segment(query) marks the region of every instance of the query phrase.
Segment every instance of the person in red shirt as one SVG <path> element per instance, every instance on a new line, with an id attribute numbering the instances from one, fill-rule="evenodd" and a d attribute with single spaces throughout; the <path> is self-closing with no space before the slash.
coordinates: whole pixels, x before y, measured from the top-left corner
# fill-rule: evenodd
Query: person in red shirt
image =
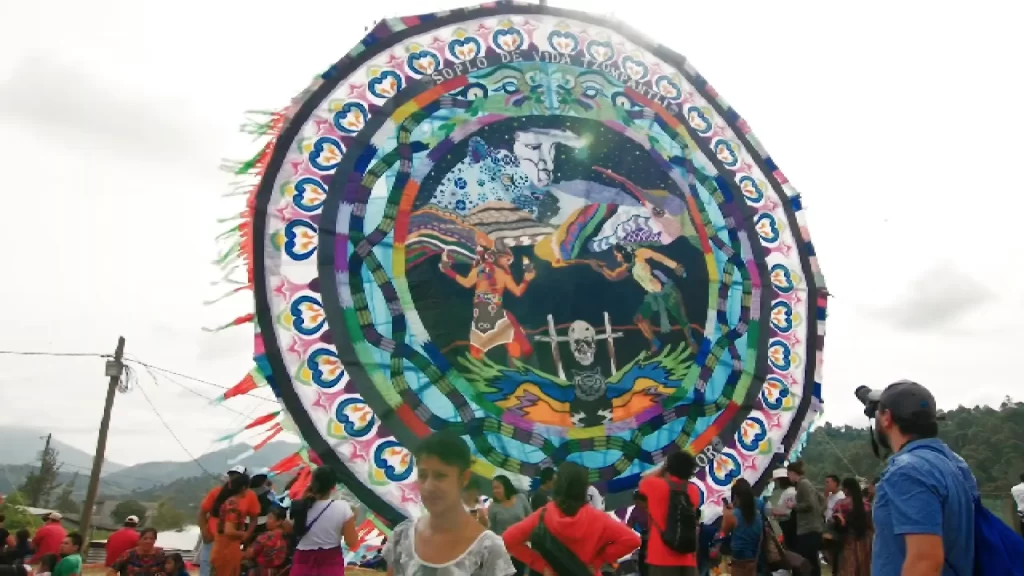
<path id="1" fill-rule="evenodd" d="M 37 564 L 44 555 L 51 554 L 60 555 L 61 545 L 67 536 L 67 534 L 61 523 L 62 517 L 61 513 L 53 512 L 47 518 L 46 524 L 37 530 L 32 540 L 34 554 L 31 560 L 32 564 Z"/>
<path id="2" fill-rule="evenodd" d="M 250 571 L 250 575 L 261 576 L 276 576 L 287 563 L 289 550 L 287 539 L 282 526 L 287 517 L 285 511 L 279 508 L 274 508 L 267 516 L 267 530 L 261 534 L 257 536 L 252 546 L 246 554 L 255 564 L 254 570 Z"/>
<path id="3" fill-rule="evenodd" d="M 588 470 L 571 462 L 562 465 L 556 473 L 552 500 L 526 518 L 508 528 L 502 535 L 507 551 L 539 573 L 549 573 L 550 567 L 540 554 L 527 545 L 534 530 L 543 517 L 544 524 L 553 536 L 561 542 L 598 575 L 605 564 L 612 564 L 638 548 L 641 542 L 638 534 L 616 519 L 588 504 L 587 492 L 589 487 Z"/>
<path id="4" fill-rule="evenodd" d="M 217 532 L 218 520 L 211 515 L 213 507 L 223 486 L 217 486 L 208 493 L 202 502 L 197 517 L 197 522 L 200 528 L 203 542 L 199 553 L 200 576 L 210 576 L 210 555 L 212 551 L 214 536 Z M 241 497 L 240 511 L 248 518 L 247 534 L 242 541 L 248 541 L 256 527 L 261 507 L 258 498 L 254 492 L 248 489 Z M 238 475 L 245 476 L 248 484 L 247 468 L 239 465 L 230 469 L 227 474 L 228 481 Z"/>
<path id="5" fill-rule="evenodd" d="M 105 545 L 106 554 L 105 563 L 105 567 L 110 567 L 119 559 L 122 554 L 135 547 L 138 543 L 140 537 L 137 528 L 139 521 L 138 517 L 131 515 L 125 519 L 123 527 L 112 534 L 108 538 Z"/>
<path id="6" fill-rule="evenodd" d="M 647 543 L 646 560 L 649 576 L 697 576 L 697 558 L 695 553 L 683 554 L 670 549 L 662 539 L 662 527 L 667 525 L 670 494 L 669 480 L 687 484 L 687 494 L 691 503 L 694 507 L 699 529 L 700 509 L 699 511 L 700 494 L 696 486 L 689 481 L 693 474 L 695 466 L 694 458 L 689 452 L 681 451 L 670 455 L 662 468 L 655 473 L 641 480 L 638 491 L 647 501 L 650 535 Z"/>

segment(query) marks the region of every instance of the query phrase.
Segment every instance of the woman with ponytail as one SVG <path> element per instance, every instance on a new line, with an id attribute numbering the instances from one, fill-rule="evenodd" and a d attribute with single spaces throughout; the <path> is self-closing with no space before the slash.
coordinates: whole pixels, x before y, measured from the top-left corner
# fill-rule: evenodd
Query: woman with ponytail
<path id="1" fill-rule="evenodd" d="M 248 492 L 249 476 L 242 474 L 233 474 L 220 490 L 213 503 L 211 515 L 216 524 L 213 545 L 210 556 L 212 576 L 239 576 L 242 557 L 241 546 L 248 534 L 246 528 L 247 510 L 245 510 L 245 497 Z"/>
<path id="2" fill-rule="evenodd" d="M 832 519 L 840 535 L 841 548 L 834 572 L 835 576 L 870 576 L 874 533 L 870 504 L 866 502 L 859 482 L 854 478 L 846 478 L 841 485 L 845 499 L 837 504 Z"/>
<path id="3" fill-rule="evenodd" d="M 297 543 L 292 562 L 290 576 L 343 576 L 345 572 L 344 555 L 339 543 L 343 539 L 349 550 L 355 547 L 358 539 L 355 524 L 355 516 L 349 504 L 343 501 L 331 499 L 338 481 L 333 469 L 323 466 L 314 471 L 307 491 L 303 498 L 292 502 L 293 535 Z"/>
<path id="4" fill-rule="evenodd" d="M 551 568 L 543 557 L 527 544 L 542 518 L 547 530 L 596 575 L 604 564 L 612 564 L 637 549 L 641 542 L 639 535 L 620 521 L 588 504 L 589 474 L 587 469 L 572 463 L 564 463 L 557 469 L 553 491 L 553 500 L 522 521 L 510 527 L 504 532 L 503 537 L 508 552 L 539 573 L 550 573 Z"/>

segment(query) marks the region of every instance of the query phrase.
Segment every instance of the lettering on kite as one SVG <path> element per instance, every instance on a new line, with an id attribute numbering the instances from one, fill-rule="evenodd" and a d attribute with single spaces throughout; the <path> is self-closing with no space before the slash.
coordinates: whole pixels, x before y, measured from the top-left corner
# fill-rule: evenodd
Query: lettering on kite
<path id="1" fill-rule="evenodd" d="M 458 62 L 434 72 L 427 77 L 436 85 L 463 75 L 501 64 L 509 64 L 533 62 L 574 66 L 581 68 L 600 71 L 657 104 L 665 108 L 673 115 L 681 113 L 679 107 L 667 98 L 649 82 L 638 81 L 629 75 L 617 61 L 598 61 L 587 56 L 578 57 L 547 50 L 516 50 L 482 56 L 466 61 Z"/>

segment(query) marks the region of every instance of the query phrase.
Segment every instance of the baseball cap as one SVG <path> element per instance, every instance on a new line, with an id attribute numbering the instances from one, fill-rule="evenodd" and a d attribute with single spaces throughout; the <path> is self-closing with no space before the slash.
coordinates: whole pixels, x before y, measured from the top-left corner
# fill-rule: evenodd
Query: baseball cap
<path id="1" fill-rule="evenodd" d="M 227 473 L 230 474 L 246 474 L 247 470 L 245 466 L 241 465 L 236 465 L 229 469 Z"/>
<path id="2" fill-rule="evenodd" d="M 52 512 L 48 515 L 48 519 L 54 521 L 58 521 L 62 520 L 63 517 L 61 513 L 57 512 Z"/>
<path id="3" fill-rule="evenodd" d="M 783 467 L 784 468 L 778 468 L 773 472 L 772 477 L 773 480 L 780 479 L 784 479 L 782 478 L 788 479 L 788 473 L 787 469 Z"/>
<path id="4" fill-rule="evenodd" d="M 125 523 L 139 524 L 139 519 L 138 517 L 134 515 L 130 515 L 125 519 Z"/>
<path id="5" fill-rule="evenodd" d="M 265 467 L 256 469 L 252 472 L 251 477 L 265 476 L 269 476 L 269 469 Z"/>
<path id="6" fill-rule="evenodd" d="M 907 380 L 902 380 L 889 385 L 883 392 L 879 400 L 878 410 L 887 410 L 891 413 L 894 420 L 906 422 L 929 422 L 937 420 L 937 409 L 934 397 L 928 389 L 918 383 Z"/>

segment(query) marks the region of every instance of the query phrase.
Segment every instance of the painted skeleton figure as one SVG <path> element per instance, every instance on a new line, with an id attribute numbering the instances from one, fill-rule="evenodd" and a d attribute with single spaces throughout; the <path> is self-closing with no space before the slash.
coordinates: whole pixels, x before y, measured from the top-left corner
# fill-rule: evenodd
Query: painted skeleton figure
<path id="1" fill-rule="evenodd" d="M 568 331 L 568 344 L 575 359 L 582 369 L 572 369 L 572 380 L 575 390 L 575 398 L 570 407 L 571 415 L 574 426 L 581 427 L 602 424 L 612 419 L 611 405 L 606 396 L 607 382 L 600 367 L 593 365 L 596 352 L 596 331 L 593 326 L 584 321 L 578 320 L 570 324 Z"/>

